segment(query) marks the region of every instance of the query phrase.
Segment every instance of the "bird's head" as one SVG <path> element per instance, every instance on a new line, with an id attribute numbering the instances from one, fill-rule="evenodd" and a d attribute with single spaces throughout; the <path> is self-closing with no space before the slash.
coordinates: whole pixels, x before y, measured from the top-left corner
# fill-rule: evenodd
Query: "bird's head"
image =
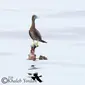
<path id="1" fill-rule="evenodd" d="M 38 18 L 37 15 L 32 15 L 32 19 L 33 21 Z"/>

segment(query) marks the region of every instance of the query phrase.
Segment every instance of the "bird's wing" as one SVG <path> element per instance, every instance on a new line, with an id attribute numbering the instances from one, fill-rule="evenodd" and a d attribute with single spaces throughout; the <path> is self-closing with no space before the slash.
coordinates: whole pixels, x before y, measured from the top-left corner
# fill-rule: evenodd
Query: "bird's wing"
<path id="1" fill-rule="evenodd" d="M 35 31 L 35 36 L 39 38 L 40 41 L 42 38 L 41 34 L 40 33 L 36 28 L 35 30 L 34 33 Z"/>
<path id="2" fill-rule="evenodd" d="M 29 29 L 29 34 L 32 39 L 34 38 L 32 36 Z"/>

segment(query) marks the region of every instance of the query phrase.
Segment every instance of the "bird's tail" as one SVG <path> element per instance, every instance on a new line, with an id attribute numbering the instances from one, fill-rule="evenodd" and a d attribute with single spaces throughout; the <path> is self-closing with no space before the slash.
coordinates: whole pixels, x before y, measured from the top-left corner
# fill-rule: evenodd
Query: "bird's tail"
<path id="1" fill-rule="evenodd" d="M 40 40 L 40 42 L 47 43 L 46 41 L 42 40 Z"/>

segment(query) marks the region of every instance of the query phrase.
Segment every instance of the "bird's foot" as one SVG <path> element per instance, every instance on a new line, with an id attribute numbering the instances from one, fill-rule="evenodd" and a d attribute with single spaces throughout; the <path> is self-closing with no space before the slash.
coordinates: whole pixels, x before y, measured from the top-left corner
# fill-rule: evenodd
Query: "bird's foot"
<path id="1" fill-rule="evenodd" d="M 39 46 L 38 42 L 35 43 L 36 47 L 40 47 Z"/>
<path id="2" fill-rule="evenodd" d="M 32 47 L 36 47 L 34 48 L 39 47 L 38 42 L 33 42 Z"/>

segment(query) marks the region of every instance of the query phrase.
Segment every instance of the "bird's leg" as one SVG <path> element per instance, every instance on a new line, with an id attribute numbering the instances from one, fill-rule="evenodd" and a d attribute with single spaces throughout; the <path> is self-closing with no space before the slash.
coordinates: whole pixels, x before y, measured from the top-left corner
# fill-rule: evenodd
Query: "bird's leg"
<path id="1" fill-rule="evenodd" d="M 33 43 L 34 45 L 34 41 L 33 39 Z"/>
<path id="2" fill-rule="evenodd" d="M 36 45 L 34 46 L 38 47 L 39 45 L 38 44 L 38 40 L 36 43 L 33 39 L 33 43 L 32 46 Z"/>
<path id="3" fill-rule="evenodd" d="M 34 40 L 33 39 L 32 46 L 34 46 L 35 42 L 34 44 Z"/>
<path id="4" fill-rule="evenodd" d="M 38 41 L 36 42 L 37 48 L 39 46 Z"/>

